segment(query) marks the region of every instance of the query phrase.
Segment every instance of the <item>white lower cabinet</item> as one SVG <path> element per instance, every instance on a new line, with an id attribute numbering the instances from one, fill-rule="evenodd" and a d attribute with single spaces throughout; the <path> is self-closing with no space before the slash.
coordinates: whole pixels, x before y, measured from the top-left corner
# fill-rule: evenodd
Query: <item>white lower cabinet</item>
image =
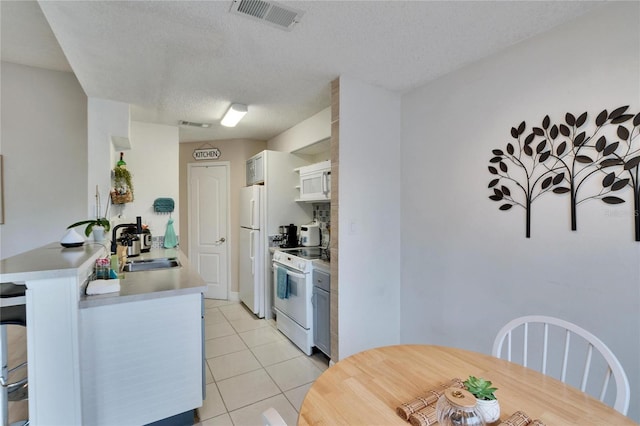
<path id="1" fill-rule="evenodd" d="M 313 313 L 314 329 L 314 345 L 326 355 L 329 357 L 331 356 L 330 331 L 330 274 L 314 268 L 313 273 L 313 303 L 314 309 Z"/>
<path id="2" fill-rule="evenodd" d="M 203 396 L 203 364 L 201 296 L 200 292 L 175 296 L 89 308 L 80 310 L 82 410 L 83 425 L 108 425 L 145 424 L 170 417 L 202 406 Z"/>

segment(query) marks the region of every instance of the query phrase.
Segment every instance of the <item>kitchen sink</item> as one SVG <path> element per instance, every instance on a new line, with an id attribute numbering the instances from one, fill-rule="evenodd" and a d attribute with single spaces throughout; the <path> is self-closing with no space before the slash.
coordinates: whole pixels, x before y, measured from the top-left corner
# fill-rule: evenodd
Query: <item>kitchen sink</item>
<path id="1" fill-rule="evenodd" d="M 166 269 L 180 267 L 181 265 L 177 258 L 173 257 L 174 258 L 161 258 L 134 260 L 128 260 L 125 264 L 123 268 L 123 272 L 150 271 L 148 270 Z"/>

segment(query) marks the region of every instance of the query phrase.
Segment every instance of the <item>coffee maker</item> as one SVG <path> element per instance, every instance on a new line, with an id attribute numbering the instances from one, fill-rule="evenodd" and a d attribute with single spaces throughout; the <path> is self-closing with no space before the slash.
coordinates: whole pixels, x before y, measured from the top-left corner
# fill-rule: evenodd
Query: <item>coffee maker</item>
<path id="1" fill-rule="evenodd" d="M 281 243 L 281 248 L 289 248 L 298 247 L 298 241 L 297 228 L 294 224 L 290 224 L 290 225 L 282 227 L 284 231 L 284 240 L 282 244 Z"/>

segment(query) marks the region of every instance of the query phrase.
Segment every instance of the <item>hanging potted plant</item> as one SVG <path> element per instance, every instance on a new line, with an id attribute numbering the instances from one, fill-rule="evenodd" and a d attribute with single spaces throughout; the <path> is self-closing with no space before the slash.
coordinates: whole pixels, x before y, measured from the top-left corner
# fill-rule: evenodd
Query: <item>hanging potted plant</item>
<path id="1" fill-rule="evenodd" d="M 123 159 L 123 154 L 121 151 L 120 155 L 120 159 L 112 172 L 113 188 L 111 192 L 111 197 L 113 204 L 123 204 L 133 201 L 133 189 L 132 176 L 130 172 L 126 167 L 126 164 Z"/>
<path id="2" fill-rule="evenodd" d="M 500 408 L 499 403 L 494 393 L 498 389 L 492 386 L 492 382 L 478 377 L 470 376 L 467 380 L 463 382 L 466 389 L 475 396 L 478 410 L 483 417 L 486 423 L 492 423 L 497 421 L 500 417 Z"/>

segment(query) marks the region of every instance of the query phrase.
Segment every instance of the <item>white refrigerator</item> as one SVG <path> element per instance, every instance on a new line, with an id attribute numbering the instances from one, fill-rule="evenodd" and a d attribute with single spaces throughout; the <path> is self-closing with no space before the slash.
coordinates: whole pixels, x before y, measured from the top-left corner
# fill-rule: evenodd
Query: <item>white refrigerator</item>
<path id="1" fill-rule="evenodd" d="M 260 318 L 273 318 L 273 278 L 269 238 L 279 234 L 279 226 L 293 224 L 297 225 L 311 222 L 312 204 L 294 200 L 300 196 L 299 187 L 300 180 L 298 168 L 309 163 L 306 160 L 291 153 L 266 150 L 259 154 L 263 162 L 262 166 L 264 181 L 264 185 L 255 185 L 241 188 L 240 201 L 239 280 L 239 299 Z"/>
<path id="2" fill-rule="evenodd" d="M 263 215 L 261 211 L 264 207 L 264 186 L 257 185 L 241 188 L 240 199 L 240 226 L 239 249 L 239 299 L 255 314 L 261 318 L 265 316 L 265 292 L 264 265 L 263 240 L 264 224 Z"/>

